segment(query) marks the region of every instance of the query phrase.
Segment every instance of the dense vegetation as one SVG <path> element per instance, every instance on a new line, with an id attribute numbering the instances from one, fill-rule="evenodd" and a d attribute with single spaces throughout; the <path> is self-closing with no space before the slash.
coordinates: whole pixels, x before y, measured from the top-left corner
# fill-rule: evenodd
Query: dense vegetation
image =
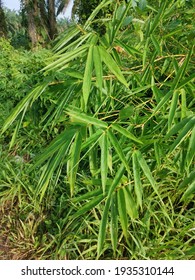
<path id="1" fill-rule="evenodd" d="M 0 114 L 1 131 L 0 196 L 1 201 L 0 252 L 10 258 L 31 259 L 195 259 L 195 128 L 195 88 L 194 23 L 195 3 L 191 1 L 172 0 L 160 1 L 124 1 L 102 0 L 93 10 L 87 19 L 72 23 L 56 40 L 52 51 L 44 49 L 34 52 L 14 49 L 4 38 L 0 43 L 1 87 L 0 105 L 3 109 Z"/>

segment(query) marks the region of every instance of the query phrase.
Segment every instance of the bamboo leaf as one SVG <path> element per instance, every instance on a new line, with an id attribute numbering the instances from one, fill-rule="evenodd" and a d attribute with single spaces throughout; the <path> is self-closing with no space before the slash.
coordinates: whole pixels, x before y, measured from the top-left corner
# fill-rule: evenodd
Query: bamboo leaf
<path id="1" fill-rule="evenodd" d="M 98 196 L 93 199 L 89 202 L 85 204 L 85 205 L 80 208 L 79 209 L 71 218 L 74 219 L 79 217 L 87 212 L 92 211 L 92 209 L 96 206 L 104 199 L 104 195 L 102 194 Z"/>
<path id="2" fill-rule="evenodd" d="M 6 120 L 2 128 L 2 133 L 3 133 L 8 129 L 18 116 L 24 109 L 25 113 L 27 109 L 31 104 L 33 102 L 42 94 L 47 87 L 49 85 L 46 83 L 41 84 L 43 85 L 38 86 L 23 98 L 21 102 L 20 101 L 13 110 L 12 112 Z"/>
<path id="3" fill-rule="evenodd" d="M 140 167 L 138 163 L 136 153 L 133 153 L 132 157 L 133 165 L 134 184 L 134 188 L 137 199 L 138 206 L 139 205 L 142 209 L 142 202 L 143 192 L 140 176 Z"/>
<path id="4" fill-rule="evenodd" d="M 101 177 L 102 183 L 103 193 L 105 193 L 106 184 L 107 180 L 108 170 L 108 150 L 109 152 L 108 143 L 108 138 L 106 132 L 104 132 L 102 137 L 101 140 Z"/>
<path id="5" fill-rule="evenodd" d="M 69 41 L 80 33 L 80 29 L 76 26 L 74 25 L 71 27 L 69 27 L 68 32 L 64 35 L 62 40 L 61 40 L 55 45 L 54 50 L 55 51 L 57 51 L 63 47 L 68 43 L 69 43 Z"/>
<path id="6" fill-rule="evenodd" d="M 180 82 L 184 76 L 186 72 L 187 67 L 188 65 L 193 52 L 194 45 L 192 43 L 192 45 L 185 60 L 182 65 L 179 69 L 175 78 L 172 83 L 171 90 L 177 89 L 178 87 L 182 87 L 180 86 L 179 85 Z"/>
<path id="7" fill-rule="evenodd" d="M 193 159 L 195 155 L 195 125 L 193 129 L 192 128 L 192 133 L 190 138 L 187 152 L 186 159 L 187 167 L 189 167 L 192 163 Z"/>
<path id="8" fill-rule="evenodd" d="M 97 247 L 98 257 L 101 255 L 103 246 L 105 239 L 106 232 L 106 228 L 108 221 L 108 217 L 111 201 L 111 200 L 113 193 L 120 182 L 122 177 L 124 174 L 125 170 L 125 166 L 122 164 L 121 163 L 120 167 L 117 172 L 109 189 L 105 205 L 103 212 L 102 219 L 100 224 L 100 228 L 98 238 L 98 245 Z M 128 161 L 130 156 L 131 155 L 128 155 Z"/>
<path id="9" fill-rule="evenodd" d="M 129 166 L 124 154 L 122 149 L 117 139 L 114 134 L 113 134 L 111 130 L 108 130 L 108 135 L 109 139 L 118 155 L 119 158 L 126 168 L 129 173 L 130 173 L 130 171 Z"/>
<path id="10" fill-rule="evenodd" d="M 101 256 L 103 246 L 105 239 L 106 233 L 106 229 L 108 222 L 108 217 L 110 206 L 111 200 L 111 196 L 107 196 L 109 197 L 107 199 L 104 207 L 101 221 L 100 226 L 98 237 L 97 251 L 98 257 L 99 258 L 100 254 Z"/>
<path id="11" fill-rule="evenodd" d="M 168 0 L 164 0 L 166 1 L 161 2 L 161 5 L 159 9 L 158 13 L 155 17 L 151 25 L 150 30 L 150 34 L 152 34 L 158 26 L 160 22 L 164 15 L 164 13 Z"/>
<path id="12" fill-rule="evenodd" d="M 171 146 L 169 150 L 169 154 L 170 153 L 181 144 L 182 140 L 183 142 L 184 140 L 188 135 L 191 129 L 193 129 L 193 128 L 195 124 L 195 117 L 192 117 L 194 118 L 190 118 L 192 119 L 187 123 L 179 134 L 175 141 L 174 142 Z"/>
<path id="13" fill-rule="evenodd" d="M 185 125 L 191 121 L 194 117 L 190 117 L 192 116 L 185 118 L 174 126 L 167 134 L 165 137 L 165 140 L 169 139 L 171 136 L 177 134 Z"/>
<path id="14" fill-rule="evenodd" d="M 140 56 L 143 54 L 138 50 L 130 45 L 124 44 L 121 40 L 115 39 L 115 41 L 116 45 L 121 47 L 123 49 L 131 56 L 135 56 L 136 54 Z"/>
<path id="15" fill-rule="evenodd" d="M 127 238 L 128 232 L 127 234 L 127 229 L 128 223 L 127 219 L 126 204 L 125 197 L 124 193 L 123 188 L 120 188 L 117 193 L 117 200 L 118 208 L 119 218 L 125 238 Z"/>
<path id="16" fill-rule="evenodd" d="M 73 109 L 67 108 L 66 111 L 67 109 L 67 114 L 76 119 L 74 120 L 76 121 L 80 121 L 78 122 L 84 123 L 88 125 L 91 124 L 89 125 L 94 125 L 98 127 L 107 128 L 107 123 L 100 120 L 96 118 L 83 113 L 75 110 L 75 112 Z"/>
<path id="17" fill-rule="evenodd" d="M 112 124 L 112 128 L 126 137 L 140 144 L 143 144 L 141 140 L 137 139 L 133 134 L 126 129 L 125 129 L 119 125 L 117 124 Z"/>
<path id="18" fill-rule="evenodd" d="M 70 150 L 70 158 L 67 163 L 67 173 L 68 179 L 70 186 L 70 191 L 71 197 L 73 196 L 74 192 L 75 183 L 76 179 L 79 162 L 81 149 L 82 142 L 82 138 L 80 132 L 77 132 L 76 135 L 74 142 Z"/>
<path id="19" fill-rule="evenodd" d="M 43 163 L 48 159 L 54 155 L 57 151 L 65 145 L 65 146 L 69 144 L 74 136 L 76 131 L 76 129 L 68 129 L 70 130 L 66 130 L 56 137 L 51 143 L 43 152 L 43 153 L 35 158 L 35 162 L 33 166 L 33 170 L 34 169 L 39 166 Z"/>
<path id="20" fill-rule="evenodd" d="M 111 204 L 111 224 L 110 228 L 111 232 L 111 237 L 112 247 L 114 252 L 114 256 L 116 253 L 117 246 L 118 240 L 118 213 L 117 208 L 118 210 L 117 201 L 117 195 L 115 192 L 112 197 Z"/>
<path id="21" fill-rule="evenodd" d="M 83 97 L 85 105 L 85 109 L 86 108 L 88 101 L 89 96 L 90 94 L 92 78 L 93 62 L 93 46 L 92 44 L 89 48 L 86 64 L 85 69 L 83 83 L 83 88 L 82 86 L 83 93 Z"/>
<path id="22" fill-rule="evenodd" d="M 135 151 L 138 162 L 144 173 L 154 190 L 158 196 L 162 204 L 163 204 L 162 198 L 161 197 L 159 193 L 157 188 L 156 183 L 148 166 L 140 151 Z"/>
<path id="23" fill-rule="evenodd" d="M 127 185 L 125 188 L 123 188 L 125 199 L 125 203 L 127 212 L 130 218 L 134 219 L 138 218 L 138 213 L 136 204 L 132 195 Z"/>
<path id="24" fill-rule="evenodd" d="M 151 33 L 150 37 L 155 48 L 159 56 L 160 54 L 161 56 L 161 48 L 159 42 L 156 37 L 152 34 Z"/>
<path id="25" fill-rule="evenodd" d="M 44 167 L 40 178 L 38 182 L 36 193 L 36 195 L 40 195 L 40 202 L 41 202 L 47 189 L 55 171 L 58 167 L 59 169 L 62 164 L 63 160 L 66 156 L 68 152 L 71 139 L 70 140 L 65 142 L 65 143 L 54 156 L 50 158 Z"/>
<path id="26" fill-rule="evenodd" d="M 99 49 L 97 46 L 94 46 L 93 55 L 93 59 L 95 68 L 96 76 L 96 84 L 101 94 L 102 89 L 103 79 L 103 74 L 102 63 L 100 54 Z"/>
<path id="27" fill-rule="evenodd" d="M 117 64 L 109 53 L 101 46 L 99 46 L 99 49 L 101 56 L 102 59 L 109 69 L 116 77 L 118 80 L 128 88 L 128 84 L 123 75 L 120 69 Z"/>
<path id="28" fill-rule="evenodd" d="M 184 188 L 185 187 L 189 184 L 193 183 L 195 180 L 195 171 L 192 171 L 187 178 L 185 178 L 181 184 L 180 184 L 178 188 L 179 190 Z"/>
<path id="29" fill-rule="evenodd" d="M 88 27 L 91 23 L 95 17 L 99 12 L 101 9 L 107 6 L 111 3 L 112 3 L 112 0 L 103 0 L 93 11 L 85 23 L 84 28 L 84 29 L 88 28 Z"/>
<path id="30" fill-rule="evenodd" d="M 65 53 L 57 57 L 60 57 L 53 62 L 46 66 L 42 71 L 50 70 L 54 70 L 58 69 L 61 70 L 67 67 L 67 64 L 74 59 L 79 57 L 85 53 L 89 47 L 89 45 L 85 45 L 80 47 L 75 50 L 73 50 Z"/>
<path id="31" fill-rule="evenodd" d="M 179 97 L 179 93 L 178 91 L 174 91 L 173 93 L 173 97 L 171 102 L 170 111 L 169 109 L 168 124 L 168 132 L 171 129 L 172 123 L 174 119 L 174 115 L 175 116 L 178 103 Z"/>
<path id="32" fill-rule="evenodd" d="M 190 183 L 190 185 L 184 193 L 181 199 L 181 201 L 185 201 L 187 199 L 194 193 L 195 193 L 195 180 L 194 183 L 193 181 L 191 185 Z"/>
<path id="33" fill-rule="evenodd" d="M 169 92 L 165 94 L 165 95 L 157 105 L 155 108 L 154 112 L 153 112 L 151 117 L 155 115 L 155 113 L 159 111 L 169 100 L 173 94 L 173 91 L 169 91 Z"/>
<path id="34" fill-rule="evenodd" d="M 102 193 L 102 189 L 97 189 L 95 190 L 94 190 L 90 192 L 88 192 L 82 195 L 80 195 L 77 197 L 72 198 L 71 200 L 73 203 L 77 203 L 82 201 L 87 200 L 94 197 L 100 196 Z"/>
<path id="35" fill-rule="evenodd" d="M 105 133 L 101 130 L 99 128 L 96 132 L 92 133 L 91 134 L 85 141 L 85 142 L 82 143 L 82 150 L 86 149 L 87 148 L 93 144 L 99 141 L 97 140 L 100 139 L 102 135 L 102 133 Z"/>

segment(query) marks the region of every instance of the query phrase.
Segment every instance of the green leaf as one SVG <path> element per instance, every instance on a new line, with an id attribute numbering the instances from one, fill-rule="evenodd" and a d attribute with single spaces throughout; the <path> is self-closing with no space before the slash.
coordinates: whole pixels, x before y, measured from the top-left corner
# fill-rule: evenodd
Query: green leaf
<path id="1" fill-rule="evenodd" d="M 100 196 L 102 193 L 102 189 L 97 189 L 86 193 L 82 195 L 80 195 L 77 197 L 72 198 L 71 200 L 73 203 L 77 203 L 82 201 L 87 200 L 94 197 Z"/>
<path id="2" fill-rule="evenodd" d="M 162 198 L 161 197 L 159 193 L 157 188 L 156 183 L 148 166 L 140 151 L 135 151 L 138 162 L 144 173 L 154 190 L 158 196 L 162 204 L 163 204 Z"/>
<path id="3" fill-rule="evenodd" d="M 136 204 L 128 186 L 124 187 L 126 188 L 123 188 L 125 199 L 125 203 L 127 212 L 130 218 L 134 219 L 138 218 L 138 213 Z"/>
<path id="4" fill-rule="evenodd" d="M 187 199 L 194 193 L 195 193 L 195 180 L 194 183 L 193 181 L 191 185 L 190 183 L 190 185 L 184 193 L 181 199 L 181 201 L 185 201 Z"/>
<path id="5" fill-rule="evenodd" d="M 152 34 L 151 33 L 150 37 L 155 48 L 158 54 L 161 55 L 161 49 L 158 39 Z"/>
<path id="6" fill-rule="evenodd" d="M 108 130 L 108 135 L 109 139 L 118 155 L 119 158 L 126 168 L 129 173 L 130 173 L 129 165 L 126 159 L 122 149 L 117 139 L 114 134 L 113 134 L 111 130 Z"/>
<path id="7" fill-rule="evenodd" d="M 111 128 L 112 126 L 112 128 L 120 133 L 126 137 L 140 144 L 143 144 L 141 140 L 138 139 L 131 133 L 126 129 L 125 129 L 119 125 L 117 124 L 112 124 Z"/>
<path id="8" fill-rule="evenodd" d="M 40 203 L 41 203 L 45 193 L 53 176 L 56 169 L 60 169 L 65 158 L 67 158 L 68 151 L 69 149 L 70 143 L 72 139 L 70 137 L 69 141 L 66 141 L 61 148 L 59 148 L 58 152 L 55 153 L 48 161 L 44 167 L 40 178 L 38 182 L 37 188 L 36 191 L 36 196 L 39 195 L 40 195 Z"/>
<path id="9" fill-rule="evenodd" d="M 100 129 L 97 130 L 97 131 L 91 134 L 92 135 L 88 137 L 85 141 L 86 142 L 83 142 L 82 146 L 82 150 L 83 150 L 89 147 L 95 143 L 97 143 L 100 138 L 101 138 L 103 133 L 105 132 Z"/>
<path id="10" fill-rule="evenodd" d="M 109 152 L 108 143 L 108 138 L 106 132 L 107 131 L 105 131 L 102 136 L 101 141 L 101 177 L 102 183 L 103 193 L 105 193 L 106 184 L 107 180 L 108 170 L 108 150 Z"/>
<path id="11" fill-rule="evenodd" d="M 115 39 L 115 43 L 116 45 L 121 47 L 122 48 L 131 56 L 135 56 L 136 54 L 141 56 L 142 54 L 140 51 L 130 45 L 126 44 L 124 44 L 121 40 Z"/>
<path id="12" fill-rule="evenodd" d="M 120 69 L 117 64 L 109 53 L 101 46 L 99 46 L 99 49 L 101 56 L 102 59 L 109 69 L 116 77 L 118 80 L 128 88 L 128 84 L 123 75 Z"/>
<path id="13" fill-rule="evenodd" d="M 100 226 L 98 237 L 97 251 L 98 257 L 99 258 L 100 254 L 101 256 L 103 245 L 105 240 L 107 224 L 108 224 L 108 217 L 110 206 L 111 200 L 111 196 L 107 196 L 109 197 L 107 199 L 104 207 L 101 221 Z"/>
<path id="14" fill-rule="evenodd" d="M 87 125 L 91 124 L 89 125 L 94 125 L 98 127 L 107 128 L 107 123 L 100 120 L 94 117 L 88 115 L 76 110 L 74 110 L 69 107 L 69 108 L 66 109 L 68 115 L 69 115 L 74 118 L 73 121 L 78 122 L 76 121 L 87 124 Z"/>
<path id="15" fill-rule="evenodd" d="M 182 141 L 184 141 L 185 138 L 189 136 L 188 135 L 193 128 L 195 124 L 195 117 L 193 117 L 183 128 L 174 142 L 171 146 L 169 150 L 169 154 L 170 153 L 180 145 Z"/>
<path id="16" fill-rule="evenodd" d="M 87 212 L 92 211 L 94 207 L 98 205 L 104 198 L 104 195 L 102 194 L 98 196 L 93 199 L 89 202 L 85 204 L 85 205 L 80 208 L 79 209 L 71 218 L 74 219 L 79 217 Z"/>
<path id="17" fill-rule="evenodd" d="M 123 189 L 124 188 L 120 188 L 117 193 L 117 197 L 118 207 L 119 218 L 125 238 L 127 238 L 128 232 L 127 234 L 127 229 L 128 223 L 127 219 L 126 204 L 125 197 Z"/>
<path id="18" fill-rule="evenodd" d="M 92 44 L 89 48 L 88 57 L 87 55 L 87 60 L 85 68 L 83 83 L 83 88 L 82 86 L 83 93 L 83 97 L 85 105 L 85 108 L 87 108 L 88 99 L 90 94 L 92 78 L 93 62 L 93 46 Z"/>
<path id="19" fill-rule="evenodd" d="M 97 246 L 98 257 L 101 255 L 104 242 L 106 233 L 106 229 L 108 221 L 108 217 L 111 201 L 111 200 L 113 193 L 120 182 L 124 174 L 125 170 L 125 168 L 123 164 L 121 164 L 117 172 L 109 189 L 108 193 L 107 198 L 103 212 L 102 219 L 100 224 L 100 228 L 98 238 L 98 248 Z M 128 155 L 128 161 L 130 156 L 131 155 Z"/>
<path id="20" fill-rule="evenodd" d="M 150 34 L 152 34 L 158 26 L 160 23 L 162 18 L 164 17 L 165 11 L 166 6 L 168 2 L 168 0 L 164 0 L 166 1 L 161 2 L 161 5 L 158 11 L 158 13 L 155 17 L 151 25 L 150 30 Z"/>
<path id="21" fill-rule="evenodd" d="M 118 210 L 117 199 L 117 195 L 115 192 L 112 197 L 111 204 L 111 227 L 110 225 L 111 237 L 112 247 L 115 255 L 117 249 L 118 239 L 118 213 L 117 208 Z"/>
<path id="22" fill-rule="evenodd" d="M 61 40 L 55 45 L 54 50 L 55 51 L 59 51 L 63 47 L 69 43 L 69 41 L 80 33 L 80 29 L 76 26 L 78 25 L 73 25 L 73 26 L 68 28 L 68 32 L 63 36 L 62 40 Z"/>
<path id="23" fill-rule="evenodd" d="M 195 117 L 190 117 L 192 116 L 188 117 L 185 118 L 174 126 L 167 134 L 165 137 L 165 140 L 169 139 L 171 136 L 177 134 L 179 131 L 180 130 Z"/>
<path id="24" fill-rule="evenodd" d="M 84 45 L 74 50 L 65 53 L 57 57 L 59 58 L 55 60 L 55 61 L 46 66 L 42 71 L 51 70 L 55 70 L 57 69 L 61 71 L 62 70 L 67 67 L 67 64 L 74 59 L 79 57 L 85 53 L 89 47 L 89 45 Z"/>
<path id="25" fill-rule="evenodd" d="M 77 132 L 76 135 L 75 139 L 70 150 L 70 157 L 67 163 L 67 175 L 70 186 L 70 192 L 72 198 L 72 195 L 73 197 L 75 184 L 77 173 L 80 157 L 81 148 L 82 142 L 82 138 L 80 132 Z"/>
<path id="26" fill-rule="evenodd" d="M 101 57 L 99 50 L 100 49 L 96 46 L 94 46 L 93 55 L 94 64 L 95 68 L 96 76 L 96 84 L 101 94 L 102 89 L 103 79 L 103 73 Z"/>
<path id="27" fill-rule="evenodd" d="M 169 109 L 168 124 L 168 130 L 170 130 L 172 125 L 172 123 L 174 119 L 176 112 L 177 107 L 179 98 L 179 93 L 178 91 L 174 91 L 173 93 L 173 97 L 171 102 L 170 111 Z"/>
<path id="28" fill-rule="evenodd" d="M 33 166 L 33 170 L 34 169 L 42 164 L 48 159 L 54 155 L 58 150 L 68 143 L 70 143 L 76 132 L 76 129 L 69 129 L 67 130 L 66 130 L 59 135 L 51 142 L 49 146 L 46 147 L 42 154 L 38 156 L 35 158 L 35 162 Z"/>
<path id="29" fill-rule="evenodd" d="M 169 92 L 165 94 L 165 95 L 158 104 L 155 108 L 154 112 L 153 112 L 151 117 L 150 118 L 154 116 L 166 103 L 168 103 L 169 100 L 173 94 L 173 91 L 169 91 Z"/>
<path id="30" fill-rule="evenodd" d="M 195 182 L 195 171 L 192 171 L 188 176 L 188 177 L 184 179 L 182 183 L 180 184 L 178 188 L 179 190 L 184 188 L 185 187 L 189 184 L 191 184 L 194 180 Z"/>
<path id="31" fill-rule="evenodd" d="M 195 156 L 195 125 L 193 129 L 192 128 L 192 133 L 190 138 L 187 152 L 186 159 L 187 167 L 189 167 L 192 163 L 193 159 Z"/>
<path id="32" fill-rule="evenodd" d="M 42 85 L 38 86 L 33 90 L 27 94 L 28 95 L 24 97 L 21 102 L 20 101 L 13 110 L 12 112 L 6 120 L 2 128 L 2 133 L 3 133 L 8 129 L 18 116 L 24 109 L 25 113 L 27 109 L 43 92 L 44 92 L 48 85 L 47 83 L 43 83 Z"/>
<path id="33" fill-rule="evenodd" d="M 194 45 L 192 43 L 192 45 L 185 60 L 182 65 L 179 69 L 174 80 L 173 81 L 171 86 L 171 90 L 177 89 L 178 87 L 182 87 L 178 85 L 186 73 L 186 70 L 193 52 Z"/>
<path id="34" fill-rule="evenodd" d="M 138 206 L 139 205 L 142 209 L 142 204 L 143 190 L 140 177 L 140 166 L 139 166 L 137 158 L 136 153 L 133 153 L 132 157 L 133 165 L 134 184 L 134 188 L 137 199 Z"/>
<path id="35" fill-rule="evenodd" d="M 107 6 L 112 3 L 113 0 L 103 0 L 93 11 L 85 23 L 84 28 L 85 29 L 87 29 L 92 22 L 95 17 L 99 12 L 101 9 Z"/>

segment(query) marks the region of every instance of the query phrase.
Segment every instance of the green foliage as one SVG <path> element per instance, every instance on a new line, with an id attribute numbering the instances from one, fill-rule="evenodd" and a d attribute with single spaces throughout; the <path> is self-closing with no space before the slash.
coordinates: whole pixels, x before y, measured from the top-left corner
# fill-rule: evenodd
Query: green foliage
<path id="1" fill-rule="evenodd" d="M 7 9 L 5 7 L 4 11 L 6 20 L 8 34 L 7 35 L 9 36 L 7 36 L 10 41 L 11 45 L 15 47 L 13 48 L 21 48 L 28 49 L 29 47 L 29 41 L 26 30 L 25 29 L 22 25 L 22 17 L 20 13 L 13 10 Z"/>
<path id="2" fill-rule="evenodd" d="M 6 22 L 5 15 L 2 5 L 1 1 L 0 3 L 0 37 L 7 37 L 7 26 Z"/>
<path id="3" fill-rule="evenodd" d="M 191 247 L 194 241 L 194 198 L 195 194 L 194 179 L 195 147 L 194 44 L 190 38 L 194 25 L 189 15 L 190 8 L 188 2 L 174 1 L 158 1 L 158 4 L 149 1 L 102 1 L 93 11 L 83 25 L 72 25 L 56 43 L 52 60 L 42 71 L 46 79 L 38 81 L 38 85 L 25 95 L 4 123 L 3 134 L 16 120 L 17 124 L 12 145 L 18 131 L 24 131 L 24 116 L 34 104 L 44 102 L 47 106 L 47 111 L 39 115 L 39 121 L 43 127 L 42 132 L 46 134 L 47 143 L 41 154 L 36 156 L 29 172 L 37 172 L 36 182 L 33 186 L 31 204 L 45 205 L 54 216 L 48 214 L 45 224 L 55 241 L 49 243 L 43 254 L 51 250 L 51 258 L 64 258 L 64 256 L 75 259 L 113 258 L 150 259 L 176 259 L 193 258 Z M 93 24 L 99 12 L 110 4 L 114 4 L 113 17 L 107 16 L 105 35 L 93 29 Z M 49 132 L 53 138 L 47 138 Z M 39 228 L 44 231 L 44 225 Z"/>

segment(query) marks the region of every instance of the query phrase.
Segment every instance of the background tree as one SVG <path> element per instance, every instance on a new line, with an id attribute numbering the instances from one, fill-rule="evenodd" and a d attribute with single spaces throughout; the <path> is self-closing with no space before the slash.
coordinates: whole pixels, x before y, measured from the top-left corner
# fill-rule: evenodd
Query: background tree
<path id="1" fill-rule="evenodd" d="M 56 18 L 57 14 L 55 9 L 56 5 L 55 0 L 49 0 L 45 1 L 39 0 L 22 0 L 21 2 L 23 19 L 23 23 L 26 27 L 28 31 L 28 35 L 30 39 L 32 47 L 32 48 L 36 48 L 39 44 L 45 43 L 45 41 L 48 41 L 54 39 L 57 34 L 57 25 Z"/>
<path id="2" fill-rule="evenodd" d="M 1 0 L 0 3 L 0 37 L 7 37 L 7 27 L 6 23 L 5 16 L 3 8 L 3 4 Z"/>

